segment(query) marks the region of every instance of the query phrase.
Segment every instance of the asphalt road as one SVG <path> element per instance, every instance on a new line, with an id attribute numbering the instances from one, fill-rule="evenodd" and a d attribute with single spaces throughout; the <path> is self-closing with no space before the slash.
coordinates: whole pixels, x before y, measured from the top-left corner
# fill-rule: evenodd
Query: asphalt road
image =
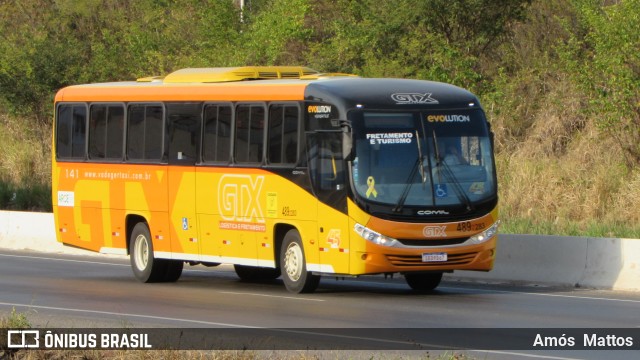
<path id="1" fill-rule="evenodd" d="M 288 293 L 280 280 L 263 283 L 242 283 L 230 267 L 224 265 L 216 268 L 186 267 L 180 280 L 170 284 L 140 284 L 134 278 L 127 258 L 101 256 L 75 256 L 5 250 L 0 250 L 0 314 L 7 314 L 13 309 L 26 314 L 34 327 L 63 327 L 86 328 L 120 327 L 165 328 L 232 328 L 343 329 L 411 328 L 488 329 L 507 329 L 516 328 L 539 329 L 543 336 L 553 328 L 573 329 L 579 332 L 605 328 L 640 328 L 640 293 L 546 287 L 519 287 L 499 285 L 443 282 L 437 290 L 428 294 L 416 294 L 400 279 L 385 280 L 379 276 L 340 280 L 324 278 L 316 293 L 299 295 Z M 628 358 L 638 356 L 638 351 L 516 350 L 497 349 L 471 354 L 472 358 L 494 359 L 507 358 Z M 349 343 L 351 336 L 347 335 L 331 340 Z M 633 341 L 640 342 L 640 336 Z"/>

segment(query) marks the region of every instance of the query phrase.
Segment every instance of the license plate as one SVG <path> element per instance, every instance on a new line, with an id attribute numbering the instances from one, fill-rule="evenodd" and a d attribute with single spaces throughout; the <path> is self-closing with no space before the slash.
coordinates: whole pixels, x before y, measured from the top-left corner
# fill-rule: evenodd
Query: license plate
<path id="1" fill-rule="evenodd" d="M 422 256 L 422 262 L 446 262 L 448 258 L 446 253 L 423 253 Z"/>

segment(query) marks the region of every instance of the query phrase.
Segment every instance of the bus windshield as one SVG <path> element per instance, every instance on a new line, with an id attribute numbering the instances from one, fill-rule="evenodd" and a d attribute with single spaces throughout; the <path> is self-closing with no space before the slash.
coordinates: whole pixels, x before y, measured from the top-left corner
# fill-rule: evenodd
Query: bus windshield
<path id="1" fill-rule="evenodd" d="M 426 112 L 351 112 L 350 116 L 354 127 L 354 155 L 351 172 L 356 194 L 366 201 L 391 206 L 395 212 L 405 207 L 418 207 L 464 206 L 471 211 L 475 204 L 496 196 L 496 183 L 489 131 L 483 112 L 478 109 L 444 110 Z"/>

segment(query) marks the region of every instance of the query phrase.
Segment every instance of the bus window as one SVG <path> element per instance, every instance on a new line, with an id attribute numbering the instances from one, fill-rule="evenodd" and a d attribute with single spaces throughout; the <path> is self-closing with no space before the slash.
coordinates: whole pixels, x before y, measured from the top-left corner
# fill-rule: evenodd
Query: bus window
<path id="1" fill-rule="evenodd" d="M 298 159 L 298 140 L 299 118 L 299 110 L 297 106 L 287 105 L 278 105 L 270 106 L 269 116 L 268 141 L 267 150 L 268 148 L 268 162 L 271 164 L 296 164 Z"/>
<path id="2" fill-rule="evenodd" d="M 204 124 L 203 147 L 203 160 L 207 162 L 228 162 L 230 158 L 231 138 L 231 129 L 232 109 L 230 105 L 206 104 L 204 112 Z"/>
<path id="3" fill-rule="evenodd" d="M 124 121 L 124 109 L 122 105 L 115 105 L 97 104 L 91 106 L 90 110 L 89 127 L 89 158 L 96 160 L 118 160 L 122 159 L 124 132 L 123 133 Z"/>
<path id="4" fill-rule="evenodd" d="M 199 141 L 200 128 L 202 109 L 202 103 L 167 103 L 169 148 L 169 164 L 195 164 L 197 160 L 198 149 L 197 145 Z"/>
<path id="5" fill-rule="evenodd" d="M 236 115 L 234 149 L 234 157 L 236 162 L 241 163 L 258 163 L 262 162 L 264 123 L 265 110 L 263 106 L 258 104 L 242 104 L 237 106 Z"/>
<path id="6" fill-rule="evenodd" d="M 161 161 L 163 153 L 163 136 L 164 132 L 163 109 L 163 105 L 151 104 L 135 104 L 129 106 L 128 115 L 127 156 L 129 160 L 136 161 Z"/>
<path id="7" fill-rule="evenodd" d="M 333 132 L 321 133 L 311 134 L 308 140 L 310 169 L 316 189 L 320 191 L 338 191 L 344 189 L 344 171 L 343 167 L 341 137 L 343 133 Z"/>
<path id="8" fill-rule="evenodd" d="M 63 104 L 58 107 L 56 142 L 57 157 L 61 159 L 84 159 L 85 155 L 86 135 L 86 116 L 87 112 L 85 104 Z"/>

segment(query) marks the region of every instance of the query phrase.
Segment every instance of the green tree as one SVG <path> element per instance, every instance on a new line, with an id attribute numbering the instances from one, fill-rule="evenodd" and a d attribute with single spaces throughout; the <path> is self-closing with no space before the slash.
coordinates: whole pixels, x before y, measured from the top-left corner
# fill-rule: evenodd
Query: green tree
<path id="1" fill-rule="evenodd" d="M 0 97 L 0 102 L 9 110 L 19 114 L 33 114 L 43 121 L 50 118 L 52 99 L 58 89 L 71 84 L 131 79 L 149 75 L 161 75 L 185 66 L 218 66 L 228 64 L 234 59 L 227 54 L 232 53 L 240 32 L 239 10 L 228 0 L 170 0 L 164 1 L 146 0 L 130 1 L 70 0 L 47 1 L 27 0 L 10 0 L 0 3 Z"/>
<path id="2" fill-rule="evenodd" d="M 371 76 L 391 76 L 421 78 L 459 83 L 471 87 L 478 83 L 482 76 L 478 63 L 479 58 L 490 52 L 509 31 L 509 25 L 523 18 L 529 0 L 510 1 L 468 0 L 447 1 L 443 0 L 416 1 L 402 0 L 391 2 L 368 0 L 352 1 L 341 0 L 334 2 L 321 1 L 311 14 L 330 14 L 333 18 L 324 17 L 325 21 L 312 21 L 316 35 L 311 37 L 321 40 L 311 44 L 310 63 L 318 63 L 320 68 L 336 71 L 346 71 Z"/>
<path id="3" fill-rule="evenodd" d="M 311 32 L 307 27 L 305 22 L 310 8 L 309 0 L 270 0 L 251 11 L 245 12 L 243 18 L 245 23 L 241 40 L 236 50 L 238 54 L 242 54 L 242 63 L 248 65 L 304 65 L 306 49 Z"/>
<path id="4" fill-rule="evenodd" d="M 625 152 L 627 165 L 632 166 L 640 164 L 640 94 L 640 12 L 640 0 L 623 0 L 610 5 L 603 5 L 601 1 L 593 0 L 573 0 L 579 15 L 580 30 L 566 48 L 571 50 L 569 63 L 575 66 L 574 71 L 586 91 L 589 98 L 588 112 L 595 118 L 600 127 L 616 139 Z"/>

